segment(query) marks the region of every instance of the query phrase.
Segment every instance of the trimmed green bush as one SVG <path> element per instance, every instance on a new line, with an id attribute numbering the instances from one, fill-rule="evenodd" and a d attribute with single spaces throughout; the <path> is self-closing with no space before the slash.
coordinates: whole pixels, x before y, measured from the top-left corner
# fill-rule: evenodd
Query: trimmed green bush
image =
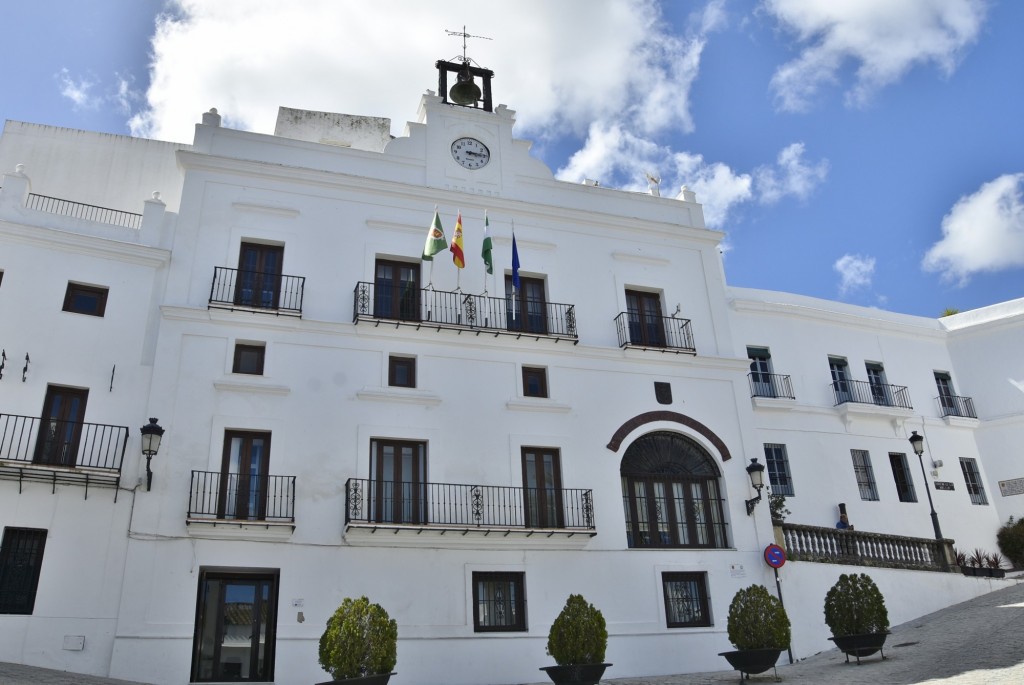
<path id="1" fill-rule="evenodd" d="M 997 533 L 997 540 L 1000 550 L 1004 556 L 1008 558 L 1013 565 L 1018 568 L 1024 567 L 1024 518 L 1015 522 L 1012 515 L 1007 523 L 1001 527 Z"/>
<path id="2" fill-rule="evenodd" d="M 547 643 L 547 652 L 561 666 L 585 664 L 599 664 L 604 662 L 608 638 L 605 620 L 601 611 L 588 602 L 580 595 L 573 594 L 569 596 L 564 607 L 551 626 Z"/>
<path id="3" fill-rule="evenodd" d="M 867 574 L 843 574 L 826 595 L 824 608 L 825 620 L 834 637 L 869 634 L 887 632 L 889 627 L 889 619 L 883 596 L 874 582 Z"/>
<path id="4" fill-rule="evenodd" d="M 319 663 L 335 680 L 391 673 L 397 661 L 397 624 L 379 604 L 371 604 L 366 596 L 356 599 L 346 598 L 328 621 L 319 644 Z"/>
<path id="5" fill-rule="evenodd" d="M 791 635 L 791 624 L 780 600 L 770 594 L 764 585 L 753 585 L 736 592 L 729 607 L 727 626 L 729 641 L 739 650 L 770 649 L 785 649 L 790 645 Z"/>

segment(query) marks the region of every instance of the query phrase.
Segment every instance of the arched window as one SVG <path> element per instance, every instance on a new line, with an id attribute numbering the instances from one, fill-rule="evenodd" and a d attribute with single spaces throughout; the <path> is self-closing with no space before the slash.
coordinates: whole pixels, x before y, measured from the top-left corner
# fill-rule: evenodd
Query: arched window
<path id="1" fill-rule="evenodd" d="M 647 434 L 632 443 L 626 451 L 620 466 L 628 545 L 636 548 L 669 547 L 721 548 L 728 546 L 719 481 L 720 473 L 713 457 L 697 442 L 681 434 L 665 431 Z"/>

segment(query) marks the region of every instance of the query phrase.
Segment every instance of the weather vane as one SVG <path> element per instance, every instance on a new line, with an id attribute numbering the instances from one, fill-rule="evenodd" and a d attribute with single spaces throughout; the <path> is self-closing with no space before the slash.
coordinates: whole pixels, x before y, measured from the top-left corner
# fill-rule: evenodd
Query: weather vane
<path id="1" fill-rule="evenodd" d="M 463 52 L 461 57 L 457 56 L 452 59 L 452 61 L 458 60 L 465 64 L 472 62 L 474 61 L 466 56 L 466 52 L 467 46 L 466 42 L 468 38 L 491 40 L 493 38 L 468 34 L 464 25 L 461 32 L 457 31 L 445 30 L 447 35 L 452 36 L 461 37 L 463 45 Z"/>

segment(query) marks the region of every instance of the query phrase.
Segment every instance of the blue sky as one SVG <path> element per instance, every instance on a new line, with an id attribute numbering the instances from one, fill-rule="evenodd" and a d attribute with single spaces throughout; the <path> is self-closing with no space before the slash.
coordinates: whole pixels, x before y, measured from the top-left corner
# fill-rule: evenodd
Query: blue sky
<path id="1" fill-rule="evenodd" d="M 408 0 L 344 3 L 333 0 L 89 0 L 36 0 L 4 3 L 0 34 L 7 58 L 0 74 L 0 118 L 188 142 L 202 112 L 216 106 L 229 126 L 270 133 L 279 106 L 391 117 L 393 134 L 401 135 L 424 90 L 436 88 L 435 59 L 452 59 L 462 48 L 444 29 L 467 29 L 492 40 L 469 40 L 469 56 L 495 71 L 495 100 L 517 110 L 517 136 L 535 140 L 534 152 L 565 180 L 595 179 L 607 187 L 646 190 L 645 172 L 660 176 L 662 195 L 674 196 L 682 184 L 696 191 L 710 226 L 725 231 L 725 266 L 730 285 L 785 291 L 933 317 L 947 308 L 970 309 L 1024 296 L 1024 40 L 1024 3 L 1013 0 L 558 0 L 521 0 L 514 5 L 453 0 L 442 4 Z"/>

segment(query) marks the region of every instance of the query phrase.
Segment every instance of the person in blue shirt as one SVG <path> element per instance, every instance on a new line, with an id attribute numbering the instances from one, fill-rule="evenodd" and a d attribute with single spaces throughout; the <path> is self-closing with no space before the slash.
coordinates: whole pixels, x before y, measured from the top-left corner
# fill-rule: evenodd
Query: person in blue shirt
<path id="1" fill-rule="evenodd" d="M 842 513 L 838 521 L 835 526 L 838 529 L 844 529 L 853 530 L 854 527 L 850 524 L 848 518 L 847 514 Z"/>

